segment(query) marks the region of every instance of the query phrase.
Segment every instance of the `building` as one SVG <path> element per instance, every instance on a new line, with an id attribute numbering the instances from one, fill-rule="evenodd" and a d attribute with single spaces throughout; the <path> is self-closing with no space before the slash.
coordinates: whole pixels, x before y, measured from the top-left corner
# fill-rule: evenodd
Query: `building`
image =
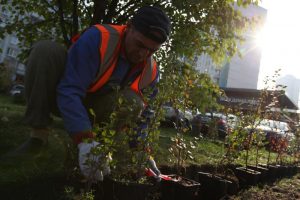
<path id="1" fill-rule="evenodd" d="M 234 111 L 242 110 L 247 112 L 248 111 L 252 111 L 256 109 L 260 104 L 269 105 L 272 101 L 272 93 L 278 97 L 278 104 L 271 108 L 270 107 L 270 111 L 279 111 L 284 110 L 281 121 L 286 121 L 291 119 L 292 121 L 297 122 L 299 121 L 299 116 L 297 112 L 298 108 L 297 104 L 294 103 L 286 94 L 282 95 L 280 92 L 276 92 L 269 90 L 268 92 L 269 94 L 267 99 L 266 97 L 266 102 L 260 102 L 261 92 L 260 90 L 254 89 L 226 88 L 222 88 L 227 96 L 225 97 L 221 97 L 218 102 L 228 108 L 230 108 Z"/>
<path id="2" fill-rule="evenodd" d="M 254 5 L 250 5 L 246 8 L 242 8 L 235 6 L 236 9 L 240 10 L 243 15 L 250 18 L 255 17 L 261 21 L 254 30 L 249 30 L 244 34 L 245 42 L 238 47 L 242 57 L 238 55 L 233 56 L 230 62 L 226 62 L 221 66 L 217 66 L 208 55 L 204 54 L 197 56 L 196 60 L 196 69 L 203 73 L 208 73 L 215 82 L 219 84 L 220 87 L 237 88 L 256 89 L 258 80 L 259 74 L 261 55 L 261 49 L 257 46 L 256 39 L 257 32 L 264 23 L 267 15 L 267 10 L 261 7 Z"/>
<path id="3" fill-rule="evenodd" d="M 18 39 L 15 34 L 9 34 L 11 35 L 6 34 L 3 38 L 0 38 L 0 50 L 1 48 L 0 55 L 0 63 L 4 63 L 7 67 L 11 68 L 14 73 L 13 77 L 12 78 L 13 81 L 22 82 L 25 72 L 25 67 L 23 63 L 19 62 L 18 58 L 17 57 L 21 51 L 19 47 L 20 43 Z M 4 22 L 9 19 L 10 15 L 10 13 L 4 9 L 3 11 L 0 6 L 1 13 L 0 14 L 0 29 L 4 27 Z"/>
<path id="4" fill-rule="evenodd" d="M 201 73 L 205 73 L 209 74 L 211 78 L 214 82 L 219 84 L 221 72 L 221 66 L 216 66 L 216 65 L 208 54 L 205 53 L 199 56 L 196 56 L 195 60 L 194 60 L 196 64 L 196 69 Z"/>
<path id="5" fill-rule="evenodd" d="M 276 84 L 280 84 L 286 86 L 287 86 L 285 90 L 286 94 L 291 100 L 293 103 L 299 107 L 299 99 L 300 83 L 300 79 L 298 79 L 292 75 L 286 75 L 280 78 L 276 81 Z"/>

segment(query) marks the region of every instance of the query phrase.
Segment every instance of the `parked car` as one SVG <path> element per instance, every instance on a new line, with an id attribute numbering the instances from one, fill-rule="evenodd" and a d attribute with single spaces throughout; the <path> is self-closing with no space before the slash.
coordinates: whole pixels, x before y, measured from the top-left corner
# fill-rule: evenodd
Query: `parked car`
<path id="1" fill-rule="evenodd" d="M 291 129 L 288 124 L 288 123 L 280 121 L 272 120 L 268 119 L 264 119 L 260 121 L 254 126 L 254 129 L 249 127 L 246 127 L 247 130 L 248 128 L 250 132 L 259 131 L 263 132 L 264 133 L 266 137 L 266 141 L 271 142 L 271 140 L 275 140 L 275 142 L 282 138 L 286 140 L 288 142 L 290 142 L 295 139 L 295 135 L 291 130 Z"/>
<path id="2" fill-rule="evenodd" d="M 25 93 L 25 89 L 24 85 L 20 84 L 15 84 L 17 85 L 13 85 L 9 92 L 9 94 L 12 98 L 12 101 L 15 103 L 20 104 L 24 104 L 25 102 L 25 96 L 24 91 Z"/>
<path id="3" fill-rule="evenodd" d="M 237 122 L 237 118 L 236 116 L 231 114 L 227 115 L 225 115 L 221 113 L 208 113 L 202 114 L 200 113 L 195 116 L 193 120 L 193 128 L 196 129 L 194 132 L 196 134 L 200 133 L 205 136 L 208 135 L 211 123 L 215 123 L 217 127 L 218 132 L 218 136 L 220 139 L 224 139 L 228 133 L 230 133 L 232 129 L 236 126 Z"/>
<path id="4" fill-rule="evenodd" d="M 191 121 L 193 118 L 192 112 L 188 110 L 184 110 L 186 111 L 184 112 L 179 109 L 175 109 L 171 106 L 167 105 L 164 105 L 162 106 L 165 112 L 165 122 L 173 125 L 175 122 L 175 125 L 178 121 L 179 125 L 179 126 L 183 126 L 183 127 L 188 129 L 191 130 Z"/>
<path id="5" fill-rule="evenodd" d="M 24 94 L 24 89 L 25 89 L 24 85 L 20 84 L 16 84 L 15 86 L 14 84 L 9 92 L 10 95 L 14 97 L 15 96 L 20 96 Z"/>

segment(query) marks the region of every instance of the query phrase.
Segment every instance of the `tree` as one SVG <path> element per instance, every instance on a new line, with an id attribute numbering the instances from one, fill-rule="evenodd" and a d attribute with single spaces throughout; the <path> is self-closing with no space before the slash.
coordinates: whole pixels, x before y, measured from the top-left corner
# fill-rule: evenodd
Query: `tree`
<path id="1" fill-rule="evenodd" d="M 2 12 L 5 11 L 11 13 L 11 17 L 3 23 L 5 24 L 0 33 L 0 37 L 7 33 L 16 32 L 19 40 L 23 42 L 23 49 L 28 49 L 33 42 L 42 39 L 48 38 L 57 40 L 62 42 L 68 47 L 71 43 L 71 37 L 91 25 L 98 23 L 109 23 L 122 24 L 126 23 L 138 8 L 144 5 L 156 5 L 164 8 L 171 19 L 172 23 L 172 35 L 165 51 L 175 52 L 177 57 L 184 55 L 188 57 L 205 52 L 212 56 L 215 61 L 219 61 L 225 56 L 232 56 L 236 51 L 237 42 L 242 40 L 242 32 L 247 26 L 251 20 L 244 17 L 238 11 L 233 8 L 233 4 L 234 0 L 217 0 L 213 1 L 207 0 L 176 0 L 172 1 L 166 0 L 161 1 L 157 0 L 106 0 L 102 1 L 98 0 L 57 0 L 53 1 L 45 0 L 38 0 L 34 1 L 26 0 L 0 0 Z M 260 0 L 238 0 L 237 5 L 246 6 L 252 3 L 257 4 Z"/>

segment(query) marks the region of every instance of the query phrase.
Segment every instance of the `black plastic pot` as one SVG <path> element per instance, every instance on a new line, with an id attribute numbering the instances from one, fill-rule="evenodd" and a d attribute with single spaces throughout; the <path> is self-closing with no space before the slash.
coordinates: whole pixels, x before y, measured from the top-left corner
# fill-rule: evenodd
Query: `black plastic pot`
<path id="1" fill-rule="evenodd" d="M 261 174 L 259 178 L 259 182 L 264 182 L 268 181 L 268 176 L 267 178 L 269 171 L 269 169 L 265 167 L 259 166 L 260 165 L 256 166 L 252 165 L 248 165 L 247 168 L 260 172 Z"/>
<path id="2" fill-rule="evenodd" d="M 252 185 L 256 185 L 258 183 L 261 173 L 257 171 L 250 169 L 249 169 L 245 167 L 237 167 L 239 168 L 235 168 L 234 172 L 237 177 L 239 180 L 241 187 L 249 186 Z"/>
<path id="3" fill-rule="evenodd" d="M 292 166 L 289 166 L 289 172 L 288 172 L 290 176 L 293 176 L 298 173 L 298 167 L 294 165 L 290 165 Z"/>
<path id="4" fill-rule="evenodd" d="M 194 200 L 199 198 L 199 191 L 200 183 L 196 181 L 180 176 L 176 175 L 167 175 L 173 179 L 173 180 L 162 180 L 161 185 L 161 190 L 162 200 Z M 177 181 L 173 181 L 174 179 L 179 180 Z"/>
<path id="5" fill-rule="evenodd" d="M 286 177 L 288 174 L 288 167 L 283 165 L 276 165 L 277 169 L 278 167 L 278 173 L 277 171 L 278 175 L 277 177 L 280 178 Z"/>
<path id="6" fill-rule="evenodd" d="M 108 178 L 106 178 L 103 182 L 102 186 L 99 190 L 97 196 L 96 194 L 97 199 L 114 200 L 142 200 L 149 199 L 150 196 L 157 195 L 159 194 L 158 187 L 152 184 L 144 183 L 143 184 L 134 182 L 126 182 L 118 181 Z"/>
<path id="7" fill-rule="evenodd" d="M 279 169 L 278 167 L 274 165 L 270 165 L 260 164 L 260 166 L 265 167 L 269 169 L 269 171 L 267 175 L 268 182 L 269 181 L 273 181 L 277 179 L 278 177 L 279 179 Z"/>
<path id="8" fill-rule="evenodd" d="M 202 172 L 198 172 L 198 181 L 200 182 L 201 186 L 200 185 L 199 199 L 203 199 L 203 200 L 207 199 L 212 200 L 217 200 L 222 198 L 228 194 L 229 194 L 229 188 L 232 187 L 230 188 L 234 187 L 234 184 L 230 181 L 224 179 L 218 176 L 215 176 L 209 173 Z M 236 187 L 236 191 L 238 190 Z M 232 191 L 235 189 L 231 189 Z"/>

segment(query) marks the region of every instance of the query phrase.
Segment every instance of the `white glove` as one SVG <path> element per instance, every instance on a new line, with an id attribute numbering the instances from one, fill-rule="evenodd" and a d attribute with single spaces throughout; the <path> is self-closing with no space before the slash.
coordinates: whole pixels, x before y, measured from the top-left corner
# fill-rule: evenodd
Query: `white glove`
<path id="1" fill-rule="evenodd" d="M 92 182 L 103 181 L 103 176 L 110 174 L 109 159 L 102 155 L 92 155 L 91 150 L 93 148 L 94 148 L 101 143 L 94 141 L 90 143 L 85 143 L 83 142 L 79 144 L 78 143 L 79 155 L 79 165 L 81 172 L 88 180 Z"/>
<path id="2" fill-rule="evenodd" d="M 156 163 L 152 157 L 151 156 L 148 160 L 149 168 L 154 172 L 156 176 L 155 177 L 158 182 L 161 181 L 160 174 L 161 176 L 161 173 L 156 164 Z"/>

